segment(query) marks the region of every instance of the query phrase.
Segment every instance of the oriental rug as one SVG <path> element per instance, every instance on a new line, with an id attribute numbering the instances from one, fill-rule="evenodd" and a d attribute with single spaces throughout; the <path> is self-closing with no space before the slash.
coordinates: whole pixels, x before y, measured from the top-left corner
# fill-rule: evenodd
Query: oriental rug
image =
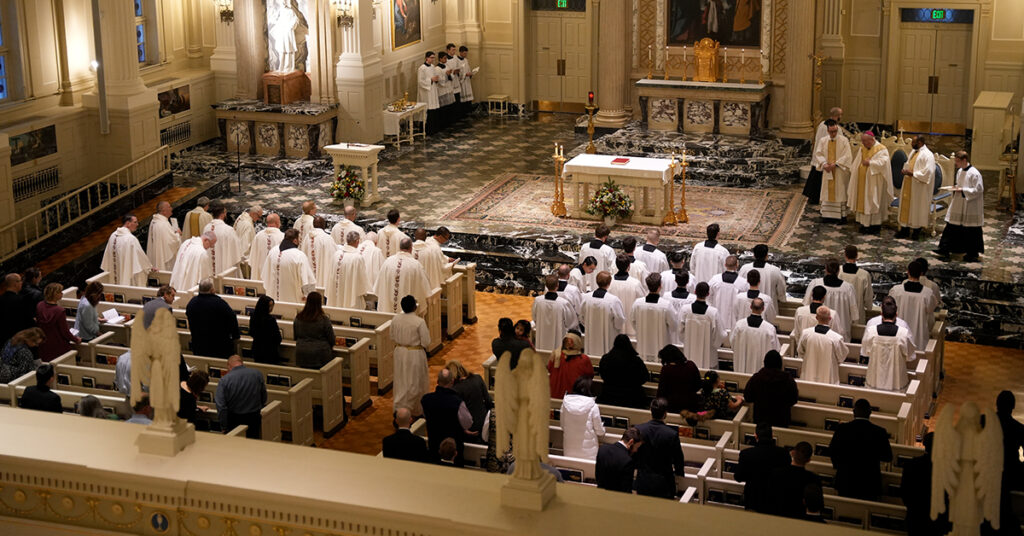
<path id="1" fill-rule="evenodd" d="M 799 222 L 807 199 L 798 191 L 788 191 L 700 186 L 687 186 L 687 201 L 688 223 L 660 227 L 663 238 L 671 238 L 680 241 L 698 241 L 706 237 L 706 226 L 716 222 L 721 226 L 720 240 L 740 244 L 748 248 L 761 242 L 777 248 L 785 243 Z M 488 184 L 469 200 L 445 215 L 444 220 L 546 227 L 584 233 L 596 225 L 596 220 L 557 218 L 550 213 L 553 196 L 553 176 L 515 173 L 504 173 Z M 618 232 L 640 235 L 646 231 L 648 225 L 627 222 L 619 222 L 614 230 Z M 567 186 L 567 197 L 572 194 Z"/>

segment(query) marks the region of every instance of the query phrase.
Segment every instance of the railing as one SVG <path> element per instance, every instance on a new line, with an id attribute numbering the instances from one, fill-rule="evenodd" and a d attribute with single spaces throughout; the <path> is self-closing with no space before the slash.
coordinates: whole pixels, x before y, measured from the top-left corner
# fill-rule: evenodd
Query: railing
<path id="1" fill-rule="evenodd" d="M 170 171 L 170 147 L 165 145 L 98 179 L 69 193 L 31 213 L 0 228 L 0 263 L 15 256 L 19 251 L 37 244 L 53 236 L 156 180 Z"/>

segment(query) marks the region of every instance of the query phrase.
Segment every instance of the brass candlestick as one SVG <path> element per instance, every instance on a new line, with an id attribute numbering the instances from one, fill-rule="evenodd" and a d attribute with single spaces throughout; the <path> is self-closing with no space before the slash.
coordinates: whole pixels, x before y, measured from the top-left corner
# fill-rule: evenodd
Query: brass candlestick
<path id="1" fill-rule="evenodd" d="M 819 52 L 807 56 L 814 62 L 814 75 L 812 97 L 813 106 L 812 121 L 816 124 L 820 122 L 822 118 L 820 102 L 823 85 L 822 72 L 822 65 L 824 60 L 829 58 L 823 55 Z"/>
<path id="2" fill-rule="evenodd" d="M 554 199 L 551 208 L 551 213 L 557 217 L 565 217 L 567 213 L 564 201 L 564 181 L 562 174 L 565 160 L 564 155 L 564 147 L 560 147 L 558 143 L 555 143 L 555 151 L 553 155 L 555 166 L 555 186 Z"/>
<path id="3" fill-rule="evenodd" d="M 588 115 L 588 120 L 587 131 L 589 139 L 585 152 L 588 154 L 596 154 L 596 148 L 593 142 L 594 134 L 595 130 L 593 120 L 593 115 L 596 108 L 590 103 L 586 108 Z"/>
<path id="4" fill-rule="evenodd" d="M 675 203 L 674 198 L 674 184 L 670 184 L 669 187 L 669 195 L 667 211 L 662 221 L 662 225 L 674 225 L 678 223 L 677 217 L 674 211 L 674 207 Z M 674 150 L 671 156 L 671 160 L 669 166 L 670 181 L 674 183 L 674 172 L 676 164 Z"/>
<path id="5" fill-rule="evenodd" d="M 663 80 L 669 80 L 669 49 L 666 45 L 665 49 L 664 68 L 664 75 Z"/>
<path id="6" fill-rule="evenodd" d="M 685 181 L 686 177 L 686 169 L 688 165 L 686 161 L 685 148 L 682 153 L 682 157 L 680 165 L 681 170 L 680 209 L 675 213 L 678 223 L 688 223 L 688 217 L 686 209 L 686 185 Z"/>

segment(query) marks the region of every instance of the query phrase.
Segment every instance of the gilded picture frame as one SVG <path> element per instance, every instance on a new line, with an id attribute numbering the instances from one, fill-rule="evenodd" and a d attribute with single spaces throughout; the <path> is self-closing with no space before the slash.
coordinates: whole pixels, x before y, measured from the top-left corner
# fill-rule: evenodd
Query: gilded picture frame
<path id="1" fill-rule="evenodd" d="M 392 50 L 396 50 L 416 44 L 422 41 L 422 19 L 421 0 L 391 0 L 390 4 L 391 12 L 391 30 Z"/>

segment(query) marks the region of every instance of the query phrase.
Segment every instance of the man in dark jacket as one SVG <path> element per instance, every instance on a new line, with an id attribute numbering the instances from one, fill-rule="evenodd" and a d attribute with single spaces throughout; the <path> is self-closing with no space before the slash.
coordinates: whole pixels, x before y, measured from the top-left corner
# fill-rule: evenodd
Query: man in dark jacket
<path id="1" fill-rule="evenodd" d="M 426 440 L 411 433 L 410 426 L 413 420 L 409 408 L 399 408 L 396 413 L 395 419 L 399 429 L 393 434 L 383 438 L 383 457 L 418 462 L 428 462 L 428 456 Z"/>
<path id="2" fill-rule="evenodd" d="M 1004 449 L 1004 465 L 1001 489 L 1000 524 L 1000 535 L 1020 535 L 1022 532 L 1017 514 L 1014 510 L 1011 492 L 1015 490 L 1024 490 L 1024 465 L 1020 460 L 1020 453 L 1024 445 L 1024 426 L 1012 416 L 1015 406 L 1015 397 L 1011 391 L 1005 390 L 998 394 L 996 403 L 998 419 L 1002 429 Z"/>
<path id="3" fill-rule="evenodd" d="M 452 389 L 453 379 L 450 370 L 444 368 L 438 372 L 437 386 L 434 392 L 425 394 L 421 399 L 424 417 L 426 421 L 430 461 L 436 463 L 440 461 L 439 449 L 442 441 L 446 438 L 452 438 L 456 441 L 457 453 L 455 465 L 461 467 L 463 463 L 464 437 L 471 427 L 473 422 L 471 414 L 459 395 Z"/>
<path id="4" fill-rule="evenodd" d="M 870 422 L 871 406 L 867 399 L 859 399 L 855 402 L 853 412 L 854 420 L 838 425 L 829 446 L 830 457 L 835 471 L 835 487 L 840 496 L 868 500 L 877 500 L 881 490 L 881 474 L 880 463 L 891 461 L 893 456 L 887 433 L 885 429 Z"/>
<path id="5" fill-rule="evenodd" d="M 753 413 L 753 419 L 755 423 L 767 423 L 773 426 L 788 427 L 790 423 L 791 409 L 798 399 L 798 391 L 796 382 L 782 367 L 782 358 L 778 351 L 772 350 L 767 353 L 764 359 L 764 367 L 750 377 L 744 389 L 744 401 L 754 404 Z"/>
<path id="6" fill-rule="evenodd" d="M 663 398 L 655 398 L 650 405 L 651 420 L 637 427 L 643 440 L 636 454 L 637 473 L 636 478 L 636 490 L 638 494 L 673 499 L 676 492 L 675 475 L 681 476 L 685 474 L 684 457 L 681 447 L 677 427 L 668 425 L 664 422 L 667 412 L 667 401 Z"/>
<path id="7" fill-rule="evenodd" d="M 783 469 L 790 464 L 790 457 L 786 449 L 775 445 L 770 424 L 762 422 L 756 425 L 756 436 L 757 442 L 756 446 L 741 450 L 734 477 L 737 482 L 745 482 L 744 493 L 744 504 L 746 509 L 762 513 L 772 513 L 774 504 L 773 494 L 776 490 L 772 488 L 772 478 L 775 473 Z"/>
<path id="8" fill-rule="evenodd" d="M 19 405 L 22 408 L 53 412 L 56 413 L 63 413 L 63 409 L 60 396 L 51 391 L 54 381 L 55 376 L 53 366 L 45 362 L 36 369 L 36 385 L 27 387 L 23 393 Z"/>
<path id="9" fill-rule="evenodd" d="M 813 451 L 811 444 L 805 441 L 800 441 L 790 453 L 791 463 L 775 471 L 769 485 L 775 488 L 772 492 L 775 505 L 774 514 L 794 518 L 802 518 L 806 516 L 805 495 L 805 489 L 809 485 L 821 487 L 820 477 L 806 469 L 806 465 L 811 459 Z"/>
<path id="10" fill-rule="evenodd" d="M 41 271 L 37 268 L 31 267 L 22 272 L 22 287 L 19 295 L 24 316 L 27 321 L 26 325 L 26 329 L 35 325 L 33 320 L 36 314 L 36 308 L 38 303 L 44 300 L 43 290 L 39 286 L 41 279 Z"/>
<path id="11" fill-rule="evenodd" d="M 223 358 L 229 357 L 236 352 L 234 342 L 240 337 L 236 314 L 223 298 L 213 293 L 213 282 L 207 278 L 199 283 L 199 293 L 188 302 L 186 312 L 191 333 L 191 352 L 196 355 Z"/>
<path id="12" fill-rule="evenodd" d="M 938 520 L 932 520 L 930 516 L 931 484 L 932 463 L 931 454 L 934 433 L 930 432 L 923 437 L 922 442 L 925 449 L 925 454 L 904 462 L 900 490 L 902 500 L 907 509 L 906 522 L 908 536 L 938 536 L 946 534 L 950 528 L 948 524 L 948 511 L 941 514 Z"/>
<path id="13" fill-rule="evenodd" d="M 633 456 L 642 443 L 640 433 L 637 427 L 633 426 L 624 432 L 620 441 L 611 444 L 607 443 L 600 445 L 595 464 L 597 486 L 603 489 L 631 493 L 633 488 L 635 466 Z"/>
<path id="14" fill-rule="evenodd" d="M 620 334 L 614 339 L 613 348 L 600 359 L 599 366 L 599 372 L 602 379 L 601 391 L 597 398 L 597 403 L 602 404 L 642 409 L 647 405 L 644 384 L 650 380 L 650 374 L 644 362 L 632 346 L 627 335 Z"/>
<path id="15" fill-rule="evenodd" d="M 9 273 L 4 278 L 0 290 L 0 345 L 4 345 L 15 333 L 33 325 L 32 321 L 34 314 L 26 319 L 23 312 L 19 295 L 22 285 L 22 276 L 16 273 Z"/>

